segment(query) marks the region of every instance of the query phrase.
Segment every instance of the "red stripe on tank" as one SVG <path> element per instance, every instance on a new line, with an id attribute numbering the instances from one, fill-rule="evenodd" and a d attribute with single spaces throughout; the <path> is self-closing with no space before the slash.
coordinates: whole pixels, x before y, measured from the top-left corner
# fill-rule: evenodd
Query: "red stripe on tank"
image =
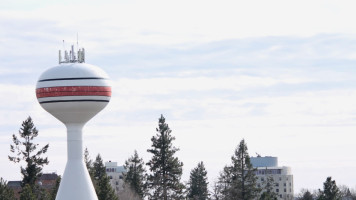
<path id="1" fill-rule="evenodd" d="M 111 87 L 99 86 L 62 86 L 58 87 L 54 87 L 40 88 L 36 89 L 36 94 L 37 98 L 51 97 L 70 96 L 106 96 L 111 97 Z"/>

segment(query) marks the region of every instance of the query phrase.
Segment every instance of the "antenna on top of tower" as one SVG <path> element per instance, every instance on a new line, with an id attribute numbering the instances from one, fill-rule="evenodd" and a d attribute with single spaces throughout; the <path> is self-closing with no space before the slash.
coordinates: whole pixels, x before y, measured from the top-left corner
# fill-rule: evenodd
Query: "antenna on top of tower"
<path id="1" fill-rule="evenodd" d="M 77 33 L 77 51 L 79 48 L 79 42 L 78 44 L 79 39 L 78 32 Z"/>
<path id="2" fill-rule="evenodd" d="M 59 64 L 66 63 L 84 63 L 85 61 L 85 52 L 84 48 L 79 49 L 78 36 L 78 32 L 77 34 L 77 50 L 75 53 L 74 49 L 74 45 L 71 45 L 71 49 L 68 55 L 68 51 L 66 49 L 65 51 L 64 40 L 63 41 L 64 58 L 62 57 L 61 50 L 59 50 Z"/>

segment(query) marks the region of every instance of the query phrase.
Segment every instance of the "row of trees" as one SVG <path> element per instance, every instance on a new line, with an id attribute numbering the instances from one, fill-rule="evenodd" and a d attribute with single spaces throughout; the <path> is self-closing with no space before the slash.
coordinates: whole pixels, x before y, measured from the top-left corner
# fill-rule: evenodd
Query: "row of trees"
<path id="1" fill-rule="evenodd" d="M 196 168 L 191 171 L 190 179 L 187 185 L 182 183 L 181 179 L 183 163 L 174 155 L 179 149 L 173 146 L 172 142 L 176 139 L 171 134 L 172 131 L 166 121 L 162 114 L 158 122 L 158 126 L 156 129 L 156 135 L 151 138 L 152 143 L 151 148 L 146 151 L 152 154 L 152 158 L 146 163 L 139 156 L 137 152 L 126 161 L 124 166 L 126 170 L 124 178 L 125 183 L 125 187 L 136 193 L 138 197 L 137 199 L 142 199 L 146 197 L 153 200 L 190 199 L 208 199 L 209 195 L 208 190 L 207 172 L 203 162 L 199 162 Z M 145 166 L 148 166 L 150 173 L 147 173 Z"/>
<path id="2" fill-rule="evenodd" d="M 356 192 L 355 190 L 351 190 L 346 186 L 337 186 L 336 181 L 331 179 L 333 178 L 328 176 L 326 180 L 323 184 L 323 189 L 320 189 L 312 191 L 307 189 L 303 189 L 297 197 L 297 200 L 343 200 L 356 200 Z"/>
<path id="3" fill-rule="evenodd" d="M 162 115 L 159 121 L 156 135 L 151 138 L 153 148 L 146 150 L 153 154 L 151 160 L 146 163 L 149 168 L 149 173 L 146 173 L 144 160 L 138 156 L 137 152 L 125 162 L 125 167 L 127 171 L 125 177 L 125 181 L 133 191 L 135 191 L 142 200 L 145 197 L 153 200 L 180 199 L 203 200 L 211 199 L 214 200 L 250 200 L 254 199 L 265 200 L 278 200 L 278 195 L 274 190 L 274 181 L 273 177 L 267 177 L 262 187 L 257 187 L 256 183 L 257 179 L 256 172 L 250 161 L 247 145 L 244 139 L 240 142 L 231 158 L 231 164 L 224 167 L 218 178 L 218 181 L 214 183 L 213 191 L 209 192 L 208 188 L 207 173 L 203 162 L 199 162 L 197 167 L 190 172 L 190 177 L 188 182 L 185 186 L 180 180 L 183 163 L 178 160 L 179 159 L 173 155 L 179 150 L 171 144 L 175 138 L 171 135 L 171 131 L 165 121 L 165 119 Z M 324 190 L 319 189 L 317 193 L 311 196 L 313 200 L 339 200 L 346 197 L 346 200 L 355 200 L 355 193 L 350 192 L 348 189 L 343 192 L 337 187 L 335 181 L 328 177 L 324 184 Z M 301 194 L 300 200 L 312 200 L 310 199 L 303 199 Z"/>
<path id="4" fill-rule="evenodd" d="M 208 187 L 207 172 L 202 161 L 190 172 L 190 177 L 188 183 L 184 184 L 181 179 L 183 164 L 174 154 L 180 150 L 172 145 L 175 138 L 171 134 L 171 130 L 166 122 L 162 114 L 158 121 L 157 133 L 151 139 L 152 143 L 151 147 L 147 151 L 152 154 L 151 158 L 146 164 L 136 151 L 125 163 L 126 172 L 124 175 L 124 190 L 117 194 L 110 185 L 110 180 L 106 173 L 106 169 L 99 153 L 94 161 L 91 160 L 87 148 L 84 153 L 84 160 L 98 196 L 99 200 L 123 200 L 127 199 L 174 200 L 180 199 L 201 200 L 250 200 L 254 199 L 265 200 L 277 200 L 278 197 L 273 188 L 274 183 L 272 177 L 268 177 L 263 187 L 257 187 L 255 170 L 251 164 L 247 146 L 244 139 L 240 142 L 231 158 L 231 163 L 224 167 L 214 185 L 212 192 L 209 192 Z M 56 186 L 50 191 L 43 190 L 36 182 L 41 175 L 42 167 L 49 163 L 48 159 L 42 155 L 47 152 L 49 146 L 48 144 L 41 148 L 36 144 L 33 143 L 33 139 L 38 136 L 38 132 L 33 123 L 30 117 L 22 123 L 19 133 L 19 138 L 14 134 L 12 138 L 14 144 L 10 146 L 10 150 L 13 155 L 9 156 L 9 160 L 13 162 L 18 163 L 22 161 L 26 161 L 26 166 L 21 168 L 21 173 L 23 178 L 21 183 L 22 189 L 20 200 L 54 200 L 61 180 L 57 180 Z M 348 200 L 356 200 L 354 193 L 350 192 L 344 192 L 337 187 L 335 182 L 329 176 L 324 184 L 324 189 L 313 193 L 307 190 L 298 196 L 298 200 L 338 200 L 342 197 L 348 196 Z M 0 182 L 0 200 L 14 199 L 13 191 L 8 188 L 6 182 L 1 177 Z M 149 172 L 146 172 L 146 165 Z"/>
<path id="5" fill-rule="evenodd" d="M 149 173 L 146 173 L 144 160 L 138 156 L 137 152 L 125 162 L 125 167 L 127 171 L 124 179 L 126 184 L 142 199 L 146 197 L 151 200 L 185 199 L 200 200 L 212 199 L 223 200 L 229 200 L 242 199 L 246 200 L 258 198 L 261 190 L 257 188 L 255 170 L 252 166 L 245 141 L 243 139 L 240 143 L 231 159 L 232 163 L 224 168 L 220 175 L 219 180 L 215 185 L 213 193 L 211 195 L 208 189 L 207 172 L 203 162 L 199 162 L 196 168 L 191 171 L 189 181 L 185 186 L 181 181 L 183 163 L 174 155 L 179 149 L 174 147 L 172 143 L 175 139 L 171 134 L 171 130 L 166 122 L 162 114 L 158 123 L 157 134 L 151 138 L 152 143 L 151 148 L 146 151 L 152 153 L 152 157 L 146 164 L 149 169 Z M 274 197 L 271 189 L 267 189 L 262 199 L 270 199 L 266 197 Z M 271 188 L 272 184 L 268 185 Z"/>

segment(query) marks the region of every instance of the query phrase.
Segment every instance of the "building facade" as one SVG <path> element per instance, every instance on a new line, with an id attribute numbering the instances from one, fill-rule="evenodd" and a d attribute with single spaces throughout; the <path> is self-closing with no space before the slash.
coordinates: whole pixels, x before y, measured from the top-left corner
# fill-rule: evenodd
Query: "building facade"
<path id="1" fill-rule="evenodd" d="M 125 171 L 125 170 L 123 166 L 119 166 L 118 167 L 117 162 L 113 162 L 109 161 L 110 162 L 105 162 L 106 171 L 107 175 L 110 179 L 110 183 L 112 187 L 113 188 L 114 188 L 116 193 L 118 194 L 123 188 L 124 181 L 123 178 L 123 174 Z"/>
<path id="2" fill-rule="evenodd" d="M 278 166 L 278 157 L 272 157 L 268 156 L 264 157 L 259 156 L 255 157 L 251 157 L 251 163 L 256 170 L 257 182 L 257 186 L 262 189 L 266 186 L 267 178 L 272 177 L 274 183 L 273 188 L 274 192 L 278 195 L 279 200 L 286 200 L 293 199 L 294 194 L 293 175 L 290 167 L 282 166 Z"/>
<path id="3" fill-rule="evenodd" d="M 41 189 L 45 189 L 46 191 L 50 193 L 52 189 L 56 186 L 56 182 L 58 178 L 58 177 L 57 173 L 53 172 L 54 173 L 44 173 L 38 178 L 36 183 Z M 8 181 L 7 186 L 14 191 L 14 192 L 16 199 L 19 199 L 20 197 L 20 192 L 22 191 L 21 182 L 22 181 Z"/>

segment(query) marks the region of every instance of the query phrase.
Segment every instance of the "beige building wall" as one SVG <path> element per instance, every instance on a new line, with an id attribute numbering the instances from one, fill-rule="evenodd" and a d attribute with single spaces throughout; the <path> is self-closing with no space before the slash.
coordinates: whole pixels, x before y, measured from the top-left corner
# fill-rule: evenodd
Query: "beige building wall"
<path id="1" fill-rule="evenodd" d="M 274 181 L 274 185 L 273 189 L 274 191 L 278 196 L 280 200 L 287 199 L 292 199 L 294 194 L 293 175 L 292 176 L 290 167 L 258 167 L 256 173 L 258 179 L 257 180 L 257 186 L 260 188 L 264 188 L 268 177 L 272 177 Z"/>
<path id="2" fill-rule="evenodd" d="M 113 188 L 114 188 L 116 193 L 119 193 L 123 188 L 124 181 L 123 178 L 123 172 L 125 171 L 123 166 L 119 166 L 118 167 L 117 162 L 113 162 L 109 161 L 110 162 L 105 162 L 106 171 L 107 175 L 110 179 L 110 183 L 112 187 Z"/>

